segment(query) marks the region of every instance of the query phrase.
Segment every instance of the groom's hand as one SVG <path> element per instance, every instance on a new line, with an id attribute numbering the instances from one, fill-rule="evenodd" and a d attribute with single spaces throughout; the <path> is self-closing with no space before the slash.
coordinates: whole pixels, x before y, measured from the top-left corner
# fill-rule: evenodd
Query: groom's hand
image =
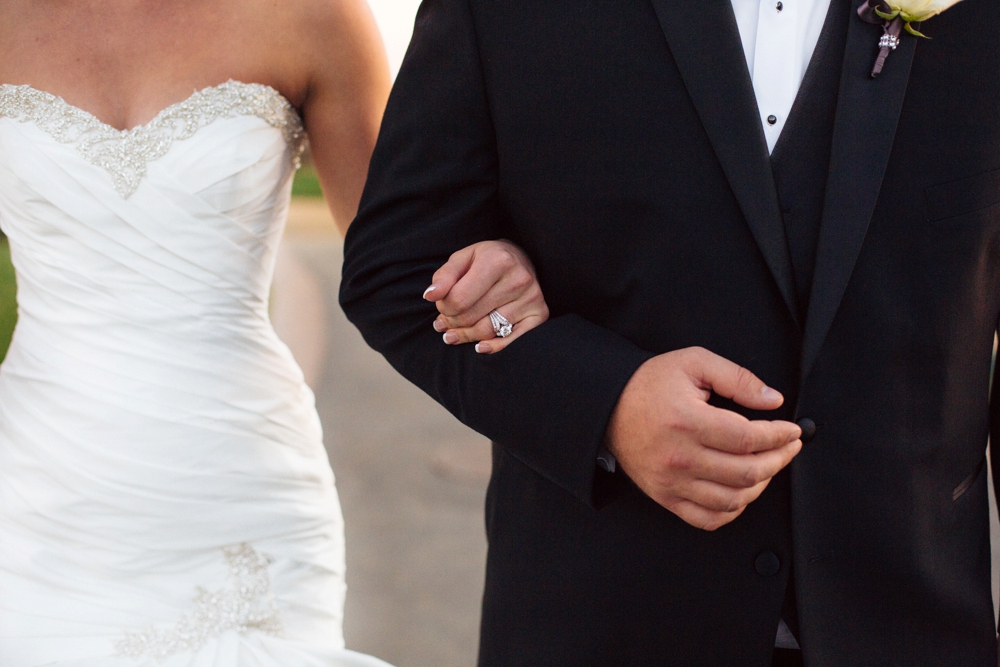
<path id="1" fill-rule="evenodd" d="M 622 468 L 647 495 L 691 525 L 704 530 L 714 530 L 734 520 L 764 491 L 773 476 L 786 466 L 801 449 L 801 429 L 788 421 L 751 421 L 734 412 L 710 406 L 708 400 L 713 392 L 753 410 L 774 410 L 782 405 L 784 398 L 743 367 L 701 348 L 688 348 L 653 357 L 639 368 L 624 390 L 608 425 L 607 444 Z"/>

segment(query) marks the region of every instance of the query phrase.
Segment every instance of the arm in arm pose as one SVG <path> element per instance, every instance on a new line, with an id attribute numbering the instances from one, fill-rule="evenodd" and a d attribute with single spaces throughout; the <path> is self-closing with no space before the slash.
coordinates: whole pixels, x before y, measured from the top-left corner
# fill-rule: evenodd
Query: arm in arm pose
<path id="1" fill-rule="evenodd" d="M 704 350 L 682 350 L 657 357 L 615 333 L 574 314 L 562 314 L 529 331 L 500 355 L 478 355 L 470 348 L 446 348 L 427 324 L 439 313 L 420 296 L 429 284 L 445 278 L 435 273 L 454 252 L 509 232 L 498 196 L 498 156 L 471 11 L 466 0 L 424 0 L 407 57 L 390 100 L 357 220 L 347 235 L 341 304 L 371 345 L 402 373 L 471 427 L 493 439 L 534 470 L 589 504 L 592 500 L 595 460 L 605 441 L 629 476 L 651 497 L 695 526 L 712 529 L 734 519 L 799 450 L 799 428 L 787 422 L 751 421 L 707 404 L 712 390 L 754 409 L 777 409 L 783 398 L 745 370 Z"/>
<path id="2" fill-rule="evenodd" d="M 314 4 L 317 11 L 302 16 L 302 33 L 310 36 L 308 53 L 312 58 L 302 111 L 322 188 L 338 228 L 344 234 L 355 217 L 391 84 L 383 43 L 369 7 L 363 0 L 336 0 Z M 445 342 L 452 345 L 489 340 L 476 350 L 485 353 L 498 352 L 517 337 L 546 319 L 549 314 L 529 260 L 518 248 L 506 242 L 487 241 L 458 252 L 435 276 L 435 288 L 427 293 L 427 299 L 436 302 L 443 316 L 432 327 L 445 336 Z M 515 334 L 503 339 L 496 338 L 488 314 L 498 308 L 515 326 Z M 431 330 L 433 317 L 426 321 Z"/>

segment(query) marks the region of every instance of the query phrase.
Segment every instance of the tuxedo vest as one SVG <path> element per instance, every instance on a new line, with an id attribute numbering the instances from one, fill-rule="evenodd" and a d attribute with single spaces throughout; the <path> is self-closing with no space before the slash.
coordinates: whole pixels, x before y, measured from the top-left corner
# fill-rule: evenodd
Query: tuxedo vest
<path id="1" fill-rule="evenodd" d="M 802 322 L 807 315 L 826 189 L 834 125 L 848 23 L 846 13 L 838 10 L 841 4 L 833 1 L 820 37 L 784 129 L 771 155 L 771 165 L 781 211 L 795 283 L 797 302 Z M 794 634 L 798 635 L 797 606 L 795 600 L 794 577 L 789 576 L 782 612 L 782 617 Z"/>
<path id="2" fill-rule="evenodd" d="M 830 161 L 830 156 L 849 15 L 839 9 L 841 4 L 834 1 L 787 122 L 771 155 L 771 165 L 781 209 L 801 318 L 805 320 L 812 283 Z"/>

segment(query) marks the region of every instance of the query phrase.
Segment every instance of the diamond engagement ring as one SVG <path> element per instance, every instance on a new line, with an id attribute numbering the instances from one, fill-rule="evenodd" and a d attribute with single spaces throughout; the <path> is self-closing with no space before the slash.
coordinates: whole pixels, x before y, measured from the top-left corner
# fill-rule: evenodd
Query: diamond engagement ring
<path id="1" fill-rule="evenodd" d="M 513 326 L 509 320 L 508 320 L 496 310 L 493 310 L 489 315 L 496 337 L 505 338 L 512 334 Z"/>

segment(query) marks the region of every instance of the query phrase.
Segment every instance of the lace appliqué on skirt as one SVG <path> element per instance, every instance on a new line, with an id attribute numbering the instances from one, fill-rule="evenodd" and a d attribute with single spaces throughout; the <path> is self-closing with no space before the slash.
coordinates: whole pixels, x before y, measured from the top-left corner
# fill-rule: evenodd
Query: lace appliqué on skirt
<path id="1" fill-rule="evenodd" d="M 194 608 L 170 629 L 149 628 L 139 632 L 127 632 L 124 638 L 114 644 L 119 656 L 132 658 L 151 657 L 161 661 L 181 651 L 197 651 L 211 638 L 232 630 L 244 635 L 250 632 L 260 632 L 276 636 L 281 634 L 282 628 L 275 599 L 270 590 L 270 581 L 267 569 L 273 559 L 258 553 L 248 543 L 223 549 L 231 580 L 229 588 L 211 592 L 199 586 L 194 601 Z"/>
<path id="2" fill-rule="evenodd" d="M 101 121 L 93 115 L 66 102 L 60 97 L 26 86 L 0 85 L 0 116 L 35 124 L 61 143 L 74 144 L 85 159 L 111 173 L 117 191 L 125 198 L 134 193 L 145 174 L 148 163 L 165 155 L 175 141 L 190 138 L 201 128 L 220 118 L 240 116 L 258 116 L 274 127 L 281 129 L 292 148 L 296 165 L 305 145 L 305 132 L 297 111 L 277 90 L 265 85 L 231 81 L 199 91 L 186 100 L 166 108 L 147 124 L 128 130 L 119 130 Z"/>

